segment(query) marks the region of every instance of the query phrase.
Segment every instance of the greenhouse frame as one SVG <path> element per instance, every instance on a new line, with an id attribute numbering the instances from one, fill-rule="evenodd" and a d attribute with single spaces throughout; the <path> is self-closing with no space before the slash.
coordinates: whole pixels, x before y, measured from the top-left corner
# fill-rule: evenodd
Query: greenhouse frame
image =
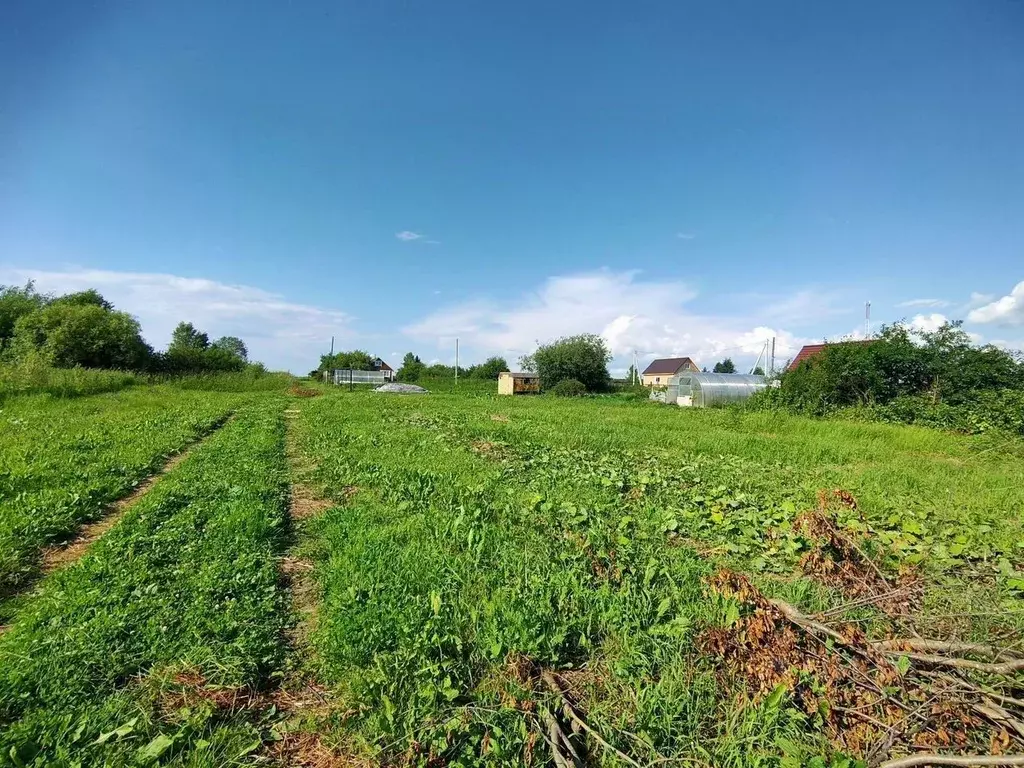
<path id="1" fill-rule="evenodd" d="M 676 403 L 681 406 L 708 407 L 742 401 L 768 386 L 767 377 L 760 375 L 685 372 L 670 379 L 666 394 L 666 403 Z"/>

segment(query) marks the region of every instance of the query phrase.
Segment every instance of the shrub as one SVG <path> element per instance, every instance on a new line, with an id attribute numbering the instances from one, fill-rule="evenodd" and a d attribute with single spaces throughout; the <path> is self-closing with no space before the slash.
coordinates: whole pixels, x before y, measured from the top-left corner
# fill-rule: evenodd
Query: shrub
<path id="1" fill-rule="evenodd" d="M 552 387 L 547 390 L 552 395 L 563 397 L 579 397 L 587 394 L 587 388 L 582 382 L 576 379 L 569 378 L 561 380 Z"/>
<path id="2" fill-rule="evenodd" d="M 609 388 L 611 379 L 607 367 L 611 355 L 605 342 L 600 336 L 593 334 L 583 334 L 575 336 L 561 338 L 549 344 L 541 345 L 533 355 L 522 358 L 520 362 L 526 370 L 537 372 L 545 389 L 550 389 L 565 379 L 575 379 L 582 383 L 588 392 L 603 392 Z"/>

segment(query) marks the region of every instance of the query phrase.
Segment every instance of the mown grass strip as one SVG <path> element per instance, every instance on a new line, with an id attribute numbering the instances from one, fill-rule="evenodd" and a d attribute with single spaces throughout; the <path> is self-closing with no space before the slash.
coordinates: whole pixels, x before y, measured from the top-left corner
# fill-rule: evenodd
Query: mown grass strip
<path id="1" fill-rule="evenodd" d="M 0 408 L 0 423 L 5 437 L 0 445 L 0 598 L 19 590 L 38 575 L 41 548 L 74 534 L 80 524 L 101 517 L 108 505 L 127 494 L 166 460 L 218 424 L 240 399 L 237 395 L 177 392 L 169 388 L 154 388 L 62 401 L 40 396 L 13 399 Z"/>
<path id="2" fill-rule="evenodd" d="M 277 558 L 284 546 L 288 480 L 279 397 L 241 407 L 232 421 L 202 444 L 125 514 L 120 524 L 99 540 L 81 560 L 43 580 L 37 594 L 20 609 L 9 632 L 0 637 L 0 756 L 25 765 L 116 765 L 159 760 L 179 765 L 231 765 L 259 747 L 265 734 L 261 725 L 257 693 L 280 670 L 285 612 L 278 583 Z"/>
<path id="3" fill-rule="evenodd" d="M 366 751 L 381 758 L 496 765 L 543 764 L 551 758 L 537 734 L 538 706 L 558 707 L 541 682 L 544 670 L 559 670 L 603 740 L 639 760 L 688 759 L 723 765 L 753 765 L 777 751 L 773 740 L 783 736 L 827 750 L 803 729 L 800 713 L 731 704 L 718 685 L 710 660 L 701 657 L 694 644 L 697 632 L 722 620 L 719 603 L 706 600 L 703 578 L 711 569 L 693 550 L 668 539 L 661 514 L 647 507 L 625 508 L 618 485 L 588 467 L 564 467 L 558 478 L 548 473 L 510 477 L 484 446 L 461 445 L 402 416 L 421 407 L 394 401 L 336 397 L 305 405 L 305 448 L 320 460 L 319 479 L 340 502 L 354 485 L 361 490 L 346 503 L 327 511 L 316 525 L 324 600 L 323 618 L 315 638 L 325 678 L 339 687 L 354 713 L 346 728 L 363 739 Z M 593 758 L 603 748 L 595 741 Z"/>

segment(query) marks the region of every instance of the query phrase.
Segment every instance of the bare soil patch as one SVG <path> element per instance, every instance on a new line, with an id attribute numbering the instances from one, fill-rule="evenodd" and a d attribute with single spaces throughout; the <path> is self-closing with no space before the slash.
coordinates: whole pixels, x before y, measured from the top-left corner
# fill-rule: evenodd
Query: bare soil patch
<path id="1" fill-rule="evenodd" d="M 318 514 L 331 507 L 334 503 L 321 497 L 312 487 L 299 483 L 292 484 L 289 513 L 293 520 L 302 520 Z"/>

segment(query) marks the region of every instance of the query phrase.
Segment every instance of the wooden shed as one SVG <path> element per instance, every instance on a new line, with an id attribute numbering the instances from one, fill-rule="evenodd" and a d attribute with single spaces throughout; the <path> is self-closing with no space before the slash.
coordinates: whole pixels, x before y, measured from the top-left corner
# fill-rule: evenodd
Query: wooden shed
<path id="1" fill-rule="evenodd" d="M 498 395 L 514 395 L 540 392 L 540 379 L 536 373 L 528 372 L 500 372 L 498 379 Z"/>

